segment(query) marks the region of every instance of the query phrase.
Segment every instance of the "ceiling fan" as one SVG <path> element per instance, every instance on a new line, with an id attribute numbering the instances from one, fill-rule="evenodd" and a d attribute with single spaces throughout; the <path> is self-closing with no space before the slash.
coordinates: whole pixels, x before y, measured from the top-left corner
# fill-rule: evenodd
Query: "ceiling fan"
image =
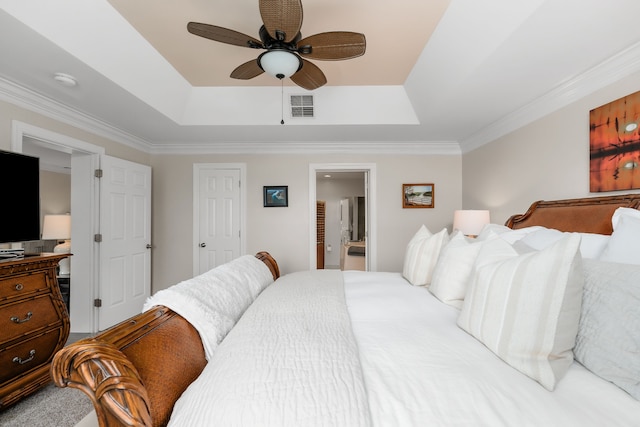
<path id="1" fill-rule="evenodd" d="M 265 49 L 266 51 L 254 59 L 238 66 L 231 74 L 232 78 L 246 80 L 253 78 L 265 72 L 281 80 L 288 77 L 298 86 L 310 90 L 323 86 L 327 81 L 323 72 L 314 64 L 305 58 L 321 60 L 345 60 L 361 56 L 365 53 L 366 43 L 364 34 L 352 32 L 340 31 L 326 32 L 302 38 L 300 31 L 303 15 L 301 0 L 259 0 L 259 7 L 263 24 L 259 30 L 260 40 L 233 30 L 203 23 L 189 22 L 186 29 L 192 34 L 223 43 L 257 49 Z"/>

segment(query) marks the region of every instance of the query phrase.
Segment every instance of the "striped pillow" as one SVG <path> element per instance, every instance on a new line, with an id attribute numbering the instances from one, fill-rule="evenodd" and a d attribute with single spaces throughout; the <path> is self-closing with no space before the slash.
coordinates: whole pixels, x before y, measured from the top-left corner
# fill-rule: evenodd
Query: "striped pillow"
<path id="1" fill-rule="evenodd" d="M 485 242 L 475 262 L 475 272 L 464 301 L 458 321 L 458 325 L 479 340 L 511 366 L 537 381 L 548 390 L 553 390 L 573 361 L 573 353 L 580 315 L 583 283 L 582 260 L 579 250 L 581 236 L 571 233 L 544 250 L 519 255 L 511 245 L 501 239 Z"/>
<path id="2" fill-rule="evenodd" d="M 403 268 L 403 277 L 408 280 L 411 284 L 418 286 L 428 286 L 431 282 L 433 271 L 438 260 L 441 250 L 449 241 L 449 236 L 446 228 L 435 234 L 431 233 L 423 224 L 418 231 L 409 242 L 406 250 Z"/>

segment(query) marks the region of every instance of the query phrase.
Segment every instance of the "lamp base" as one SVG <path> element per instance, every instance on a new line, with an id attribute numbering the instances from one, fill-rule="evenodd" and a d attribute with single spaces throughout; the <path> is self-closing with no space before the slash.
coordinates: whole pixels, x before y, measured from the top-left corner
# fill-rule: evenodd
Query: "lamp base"
<path id="1" fill-rule="evenodd" d="M 59 244 L 54 247 L 53 252 L 56 253 L 71 253 L 71 245 L 70 240 L 65 240 L 64 242 Z M 59 275 L 70 275 L 70 258 L 64 258 L 59 263 Z"/>

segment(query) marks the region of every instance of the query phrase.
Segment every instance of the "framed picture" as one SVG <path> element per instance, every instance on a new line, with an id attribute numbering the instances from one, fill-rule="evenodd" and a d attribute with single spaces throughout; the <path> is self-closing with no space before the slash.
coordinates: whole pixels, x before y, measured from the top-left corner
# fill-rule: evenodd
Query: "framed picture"
<path id="1" fill-rule="evenodd" d="M 288 207 L 288 186 L 263 186 L 263 207 Z"/>
<path id="2" fill-rule="evenodd" d="M 590 159 L 589 174 L 590 192 L 603 192 L 636 189 L 640 188 L 640 91 L 634 93 L 596 108 L 590 111 Z"/>
<path id="3" fill-rule="evenodd" d="M 434 208 L 434 184 L 419 184 L 402 184 L 402 192 L 403 208 Z"/>

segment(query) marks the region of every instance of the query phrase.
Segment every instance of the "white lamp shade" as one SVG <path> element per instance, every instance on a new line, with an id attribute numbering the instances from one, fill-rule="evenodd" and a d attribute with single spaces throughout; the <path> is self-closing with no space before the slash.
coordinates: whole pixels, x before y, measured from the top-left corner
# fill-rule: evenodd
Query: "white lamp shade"
<path id="1" fill-rule="evenodd" d="M 44 220 L 42 238 L 44 240 L 64 240 L 64 242 L 57 245 L 54 249 L 54 253 L 70 253 L 71 249 L 71 243 L 69 239 L 71 238 L 71 215 L 45 215 Z M 59 270 L 58 274 L 61 276 L 68 276 L 70 273 L 70 261 L 68 257 L 59 261 Z"/>
<path id="2" fill-rule="evenodd" d="M 454 213 L 453 229 L 461 231 L 464 235 L 471 236 L 477 236 L 486 224 L 490 223 L 490 212 L 487 210 L 456 210 Z"/>
<path id="3" fill-rule="evenodd" d="M 292 53 L 282 50 L 272 50 L 274 51 L 269 51 L 263 54 L 259 57 L 259 63 L 261 67 L 267 74 L 280 79 L 289 77 L 298 71 L 301 63 L 299 57 Z"/>
<path id="4" fill-rule="evenodd" d="M 45 215 L 43 227 L 42 240 L 67 240 L 71 238 L 71 215 Z"/>

